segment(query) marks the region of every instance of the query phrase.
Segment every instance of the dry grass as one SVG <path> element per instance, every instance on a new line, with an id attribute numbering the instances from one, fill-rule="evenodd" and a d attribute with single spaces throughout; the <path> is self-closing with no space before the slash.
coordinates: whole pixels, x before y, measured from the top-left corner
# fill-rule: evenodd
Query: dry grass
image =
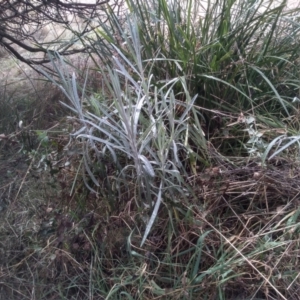
<path id="1" fill-rule="evenodd" d="M 17 180 L 8 182 L 0 191 L 10 191 L 10 209 L 5 209 L 1 223 L 2 241 L 2 262 L 1 277 L 2 295 L 6 294 L 9 299 L 60 299 L 60 292 L 69 299 L 101 299 L 118 287 L 116 294 L 129 289 L 132 297 L 146 299 L 179 299 L 185 295 L 210 296 L 206 299 L 217 299 L 220 288 L 228 299 L 247 299 L 255 296 L 260 299 L 298 299 L 300 282 L 298 277 L 299 231 L 299 167 L 287 160 L 272 163 L 272 167 L 267 169 L 261 167 L 253 160 L 246 165 L 241 161 L 230 165 L 214 152 L 211 158 L 219 163 L 197 176 L 188 179 L 198 195 L 187 202 L 173 206 L 173 214 L 161 213 L 144 248 L 138 247 L 143 233 L 138 230 L 144 213 L 133 210 L 133 200 L 119 203 L 119 209 L 111 215 L 109 206 L 100 199 L 86 193 L 82 185 L 77 184 L 75 192 L 70 196 L 69 192 L 75 170 L 64 168 L 54 177 L 40 172 L 39 178 L 28 176 L 23 180 L 28 166 L 12 165 L 10 170 L 24 170 Z M 18 197 L 14 199 L 13 184 L 17 190 L 22 184 L 22 190 Z M 174 226 L 169 236 L 164 233 L 170 226 Z M 196 264 L 197 269 L 193 278 L 193 269 Z M 197 261 L 197 255 L 201 255 L 201 260 Z M 50 188 L 49 183 L 58 186 Z M 39 188 L 34 188 L 34 180 Z M 139 282 L 135 288 L 135 279 Z"/>

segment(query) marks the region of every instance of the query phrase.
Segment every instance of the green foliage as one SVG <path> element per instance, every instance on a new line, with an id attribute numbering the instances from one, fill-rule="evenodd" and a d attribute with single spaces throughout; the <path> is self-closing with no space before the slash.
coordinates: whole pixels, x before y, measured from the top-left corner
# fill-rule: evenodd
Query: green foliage
<path id="1" fill-rule="evenodd" d="M 296 15 L 297 9 L 291 12 L 284 10 L 284 1 L 280 6 L 273 1 L 225 1 L 209 3 L 205 13 L 200 1 L 167 1 L 163 0 L 155 1 L 148 1 L 128 0 L 127 4 L 131 13 L 137 18 L 137 35 L 142 46 L 141 53 L 141 59 L 149 64 L 145 71 L 145 76 L 151 74 L 156 85 L 160 86 L 178 77 L 185 76 L 188 90 L 193 95 L 198 94 L 196 102 L 200 107 L 236 112 L 251 110 L 253 114 L 261 113 L 272 107 L 277 108 L 279 114 L 289 115 L 290 100 L 297 95 L 297 87 L 294 83 L 299 73 L 298 59 L 300 50 L 297 44 L 299 26 Z M 107 9 L 109 24 L 103 23 L 99 20 L 100 27 L 96 31 L 98 39 L 94 41 L 90 37 L 86 37 L 92 44 L 96 53 L 103 62 L 110 61 L 110 57 L 116 54 L 115 46 L 132 62 L 136 63 L 136 57 L 130 49 L 132 42 L 128 25 L 123 25 L 112 9 Z M 178 83 L 174 88 L 174 92 L 177 97 L 183 92 L 182 88 Z"/>

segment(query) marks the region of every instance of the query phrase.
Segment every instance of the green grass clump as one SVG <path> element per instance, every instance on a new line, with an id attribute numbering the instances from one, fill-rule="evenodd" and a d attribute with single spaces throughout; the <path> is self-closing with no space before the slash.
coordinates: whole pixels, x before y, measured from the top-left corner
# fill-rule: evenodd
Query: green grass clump
<path id="1" fill-rule="evenodd" d="M 297 20 L 298 9 L 290 10 L 285 9 L 285 2 L 265 1 L 224 1 L 208 2 L 206 9 L 200 1 L 142 1 L 128 0 L 127 4 L 131 13 L 137 18 L 137 29 L 141 47 L 141 59 L 148 63 L 147 75 L 151 75 L 156 84 L 160 86 L 176 78 L 184 76 L 187 82 L 188 89 L 191 95 L 198 95 L 196 104 L 206 109 L 223 110 L 233 112 L 250 112 L 255 115 L 268 113 L 270 107 L 275 113 L 288 115 L 291 99 L 298 94 L 297 76 L 299 69 L 298 61 L 299 51 L 297 42 L 299 34 L 299 24 Z M 104 24 L 99 20 L 100 28 L 96 30 L 97 40 L 93 41 L 94 49 L 104 63 L 109 62 L 112 55 L 116 55 L 116 49 L 110 45 L 116 46 L 130 61 L 135 62 L 136 58 L 130 50 L 132 43 L 129 28 L 121 23 L 120 18 L 108 6 L 107 13 L 109 22 Z M 178 98 L 182 92 L 182 87 L 178 84 L 174 86 L 174 92 Z"/>

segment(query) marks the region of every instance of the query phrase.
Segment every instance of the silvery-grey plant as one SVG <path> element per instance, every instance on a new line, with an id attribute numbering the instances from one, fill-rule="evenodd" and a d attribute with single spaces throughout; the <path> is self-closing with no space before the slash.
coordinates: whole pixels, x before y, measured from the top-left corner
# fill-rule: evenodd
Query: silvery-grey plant
<path id="1" fill-rule="evenodd" d="M 97 109 L 92 112 L 83 109 L 83 98 L 89 99 L 82 88 L 82 100 L 79 96 L 75 75 L 66 76 L 63 64 L 59 68 L 53 59 L 53 61 L 60 79 L 60 87 L 71 103 L 62 103 L 75 113 L 82 126 L 73 136 L 84 141 L 83 158 L 85 170 L 95 185 L 99 187 L 99 182 L 92 170 L 91 165 L 93 161 L 91 157 L 92 153 L 100 161 L 107 157 L 115 164 L 117 170 L 114 174 L 115 185 L 121 193 L 123 187 L 129 185 L 125 183 L 135 182 L 135 195 L 138 205 L 152 208 L 152 216 L 147 221 L 147 225 L 142 244 L 143 244 L 155 220 L 162 201 L 166 197 L 175 201 L 181 201 L 189 195 L 189 190 L 186 181 L 186 166 L 198 155 L 204 155 L 206 146 L 199 119 L 199 114 L 194 107 L 196 96 L 191 98 L 188 91 L 184 76 L 171 79 L 158 88 L 153 81 L 151 74 L 145 74 L 144 64 L 150 62 L 143 62 L 141 58 L 142 46 L 139 39 L 137 19 L 133 17 L 127 17 L 128 34 L 126 38 L 128 50 L 135 59 L 131 62 L 118 48 L 113 45 L 116 54 L 113 58 L 113 67 L 107 66 L 100 69 L 105 85 L 102 91 L 104 100 L 96 102 Z M 185 102 L 177 100 L 172 89 L 174 85 L 180 83 L 185 91 Z M 178 106 L 182 107 L 180 116 L 176 116 Z M 197 153 L 192 150 L 191 139 L 193 140 L 193 146 L 197 148 Z M 153 58 L 152 64 L 160 63 Z M 95 191 L 86 181 L 90 190 Z"/>

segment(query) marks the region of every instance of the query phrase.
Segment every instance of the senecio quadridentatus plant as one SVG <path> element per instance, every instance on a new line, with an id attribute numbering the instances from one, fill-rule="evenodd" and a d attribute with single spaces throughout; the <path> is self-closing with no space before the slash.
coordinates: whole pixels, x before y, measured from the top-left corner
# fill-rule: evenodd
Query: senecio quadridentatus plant
<path id="1" fill-rule="evenodd" d="M 156 85 L 151 74 L 151 65 L 160 61 L 154 58 L 152 62 L 143 62 L 141 54 L 142 48 L 139 39 L 137 21 L 134 17 L 127 17 L 129 35 L 124 37 L 127 49 L 131 54 L 132 61 L 118 48 L 112 44 L 112 48 L 115 52 L 113 59 L 113 66 L 100 67 L 104 85 L 102 100 L 96 103 L 97 109 L 92 112 L 83 108 L 84 99 L 89 100 L 85 93 L 85 82 L 79 97 L 75 74 L 69 76 L 62 58 L 57 55 L 56 59 L 52 59 L 56 71 L 60 78 L 59 86 L 71 103 L 62 103 L 77 115 L 81 128 L 72 135 L 83 140 L 83 164 L 88 175 L 96 187 L 100 185 L 90 165 L 92 162 L 91 153 L 92 151 L 99 161 L 105 156 L 110 158 L 118 169 L 115 175 L 115 183 L 118 188 L 125 182 L 135 182 L 137 204 L 152 210 L 151 216 L 146 222 L 146 228 L 141 244 L 145 242 L 155 220 L 161 203 L 167 198 L 173 201 L 186 198 L 189 193 L 185 178 L 187 164 L 192 163 L 205 151 L 206 144 L 199 120 L 199 113 L 194 106 L 194 102 L 197 96 L 191 97 L 188 91 L 184 76 L 167 80 Z M 173 88 L 175 84 L 181 84 L 185 92 L 185 102 L 178 101 L 174 95 Z M 176 113 L 176 108 L 179 104 L 183 109 L 179 117 Z M 197 148 L 197 154 L 191 149 L 190 139 Z M 97 191 L 86 181 L 88 188 L 97 193 Z M 143 65 L 147 63 L 147 71 Z"/>

